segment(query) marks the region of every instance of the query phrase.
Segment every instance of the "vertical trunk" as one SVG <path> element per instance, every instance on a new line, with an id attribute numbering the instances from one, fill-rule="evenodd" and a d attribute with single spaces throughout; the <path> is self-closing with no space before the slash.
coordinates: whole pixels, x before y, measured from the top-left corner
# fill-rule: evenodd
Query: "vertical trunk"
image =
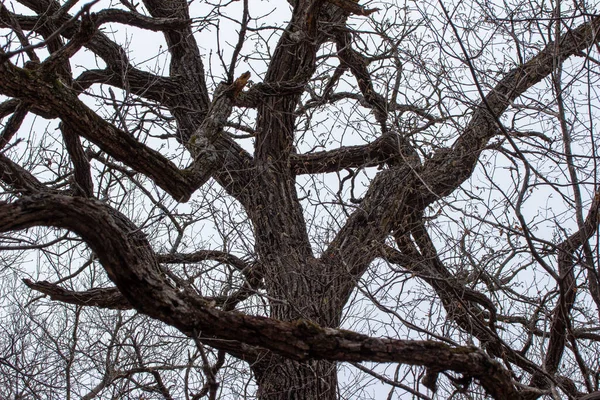
<path id="1" fill-rule="evenodd" d="M 257 164 L 257 179 L 261 180 L 262 192 L 249 194 L 249 213 L 254 225 L 257 252 L 262 263 L 266 290 L 271 300 L 271 317 L 285 321 L 306 320 L 322 326 L 335 327 L 339 326 L 342 307 L 336 297 L 336 277 L 332 268 L 317 261 L 313 255 L 300 202 L 295 187 L 295 177 L 289 169 L 289 157 L 294 151 L 295 112 L 301 93 L 291 93 L 285 96 L 265 97 L 258 108 L 255 157 Z M 252 366 L 259 387 L 258 396 L 261 400 L 291 399 L 324 400 L 337 399 L 337 372 L 335 363 L 320 361 L 299 363 L 267 353 Z M 302 86 L 309 81 L 316 68 L 316 54 L 325 36 L 316 32 L 323 1 L 302 0 L 295 2 L 293 16 L 287 30 L 280 39 L 265 77 L 264 83 L 295 82 Z M 345 18 L 344 13 L 332 6 L 324 20 L 342 22 Z"/>
<path id="2" fill-rule="evenodd" d="M 340 322 L 342 307 L 338 292 L 339 283 L 332 272 L 331 266 L 325 265 L 311 256 L 299 262 L 293 262 L 294 256 L 287 259 L 272 270 L 279 272 L 270 274 L 264 280 L 272 300 L 271 309 L 271 317 L 286 321 L 301 320 L 311 321 L 322 326 L 338 327 Z M 299 363 L 266 352 L 264 356 L 252 366 L 258 385 L 258 398 L 262 400 L 294 399 L 319 400 L 330 400 L 337 399 L 337 370 L 335 362 L 316 360 L 305 363 Z"/>
<path id="3" fill-rule="evenodd" d="M 265 288 L 271 300 L 270 309 L 270 317 L 285 321 L 304 320 L 323 326 L 335 327 L 339 326 L 342 308 L 337 289 L 339 285 L 339 278 L 334 272 L 333 266 L 322 263 L 313 257 L 306 231 L 302 210 L 296 194 L 293 178 L 286 172 L 277 173 L 272 169 L 264 168 L 259 175 L 268 189 L 256 194 L 253 198 L 256 209 L 251 214 L 256 234 L 256 249 L 262 261 Z M 321 400 L 337 399 L 337 373 L 336 364 L 328 361 L 312 361 L 305 363 L 300 363 L 277 356 L 265 351 L 265 355 L 252 365 L 258 386 L 258 398 L 262 400 L 292 399 Z"/>
<path id="4" fill-rule="evenodd" d="M 258 385 L 258 399 L 263 400 L 288 400 L 292 399 L 305 400 L 332 400 L 337 399 L 337 374 L 336 363 L 325 361 L 313 361 L 306 363 L 300 363 L 270 355 L 260 362 L 261 366 L 253 367 Z"/>
<path id="5" fill-rule="evenodd" d="M 291 321 L 300 319 L 313 322 L 322 326 L 339 327 L 342 306 L 336 288 L 339 286 L 327 271 L 328 267 L 311 257 L 298 264 L 288 262 L 279 266 L 281 270 L 289 271 L 265 279 L 268 291 L 273 299 L 271 307 L 271 317 L 283 320 Z M 337 370 L 335 362 L 316 360 L 304 363 L 300 363 L 267 353 L 253 367 L 259 389 L 258 398 L 262 400 L 297 399 L 316 400 L 330 400 L 337 399 Z"/>

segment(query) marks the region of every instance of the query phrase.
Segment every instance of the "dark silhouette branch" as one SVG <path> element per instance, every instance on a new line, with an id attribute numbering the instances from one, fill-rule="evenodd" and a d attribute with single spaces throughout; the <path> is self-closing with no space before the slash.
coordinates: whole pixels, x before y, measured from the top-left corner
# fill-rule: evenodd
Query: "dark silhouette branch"
<path id="1" fill-rule="evenodd" d="M 324 359 L 343 361 L 360 361 L 399 362 L 453 370 L 477 378 L 491 395 L 499 399 L 519 398 L 508 372 L 475 348 L 454 348 L 445 344 L 429 341 L 416 341 L 374 338 L 352 332 L 320 327 L 309 321 L 284 322 L 268 318 L 251 316 L 233 312 L 221 311 L 188 290 L 178 290 L 170 285 L 161 272 L 151 248 L 144 235 L 122 215 L 99 201 L 56 195 L 27 196 L 13 203 L 0 203 L 0 232 L 12 231 L 44 224 L 71 230 L 80 235 L 96 253 L 108 275 L 131 304 L 139 311 L 176 327 L 189 335 L 200 332 L 227 340 L 242 340 L 245 344 L 263 347 L 293 360 Z"/>

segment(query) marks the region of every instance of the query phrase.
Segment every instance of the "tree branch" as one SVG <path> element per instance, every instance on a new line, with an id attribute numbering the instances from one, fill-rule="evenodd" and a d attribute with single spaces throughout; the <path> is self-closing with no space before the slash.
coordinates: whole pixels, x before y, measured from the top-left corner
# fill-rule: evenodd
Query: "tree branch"
<path id="1" fill-rule="evenodd" d="M 145 236 L 124 216 L 103 203 L 89 199 L 56 195 L 42 195 L 22 198 L 13 203 L 0 203 L 0 231 L 5 232 L 41 225 L 48 225 L 71 230 L 80 235 L 97 255 L 109 277 L 137 310 L 173 326 L 189 336 L 199 332 L 224 340 L 240 340 L 248 345 L 259 346 L 294 360 L 324 359 L 342 361 L 360 361 L 397 362 L 434 367 L 439 370 L 452 370 L 480 380 L 485 389 L 497 399 L 515 399 L 519 398 L 507 371 L 476 348 L 454 347 L 431 341 L 418 341 L 372 338 L 358 333 L 321 327 L 306 321 L 286 322 L 216 309 L 191 291 L 172 287 L 161 272 L 152 250 Z M 214 345 L 219 348 L 218 340 Z"/>
<path id="2" fill-rule="evenodd" d="M 495 118 L 502 114 L 513 100 L 552 72 L 556 65 L 556 58 L 561 61 L 599 41 L 600 16 L 561 36 L 558 56 L 554 44 L 549 44 L 533 59 L 508 73 L 486 97 L 474 114 L 465 131 L 450 149 L 440 149 L 423 166 L 409 144 L 401 147 L 403 162 L 390 170 L 382 171 L 375 177 L 358 210 L 354 212 L 329 246 L 322 259 L 345 264 L 356 280 L 365 271 L 374 257 L 373 246 L 379 246 L 394 229 L 402 229 L 403 223 L 413 215 L 421 213 L 428 205 L 453 191 L 470 176 L 482 151 L 491 137 L 498 132 Z M 350 296 L 351 288 L 349 284 L 345 295 Z"/>
<path id="3" fill-rule="evenodd" d="M 188 27 L 192 21 L 191 19 L 168 18 L 151 18 L 135 12 L 130 12 L 118 9 L 105 9 L 95 13 L 95 20 L 98 26 L 105 23 L 119 23 L 153 31 L 162 31 L 182 29 Z"/>
<path id="4" fill-rule="evenodd" d="M 600 16 L 596 16 L 589 22 L 568 31 L 558 38 L 558 44 L 550 42 L 534 57 L 524 64 L 509 71 L 483 99 L 477 107 L 468 125 L 449 151 L 445 148 L 435 153 L 433 157 L 425 164 L 421 177 L 425 184 L 422 190 L 428 204 L 451 193 L 463 182 L 471 176 L 481 152 L 485 149 L 489 139 L 500 132 L 498 118 L 503 114 L 513 101 L 530 88 L 551 74 L 558 65 L 568 58 L 579 53 L 595 43 L 600 42 L 600 36 L 598 32 L 600 28 Z"/>
<path id="5" fill-rule="evenodd" d="M 28 279 L 23 279 L 23 282 L 30 288 L 47 295 L 53 300 L 60 301 L 66 303 L 84 306 L 94 306 L 100 308 L 123 310 L 127 310 L 133 308 L 117 288 L 96 288 L 85 291 L 73 291 L 67 290 L 55 284 L 45 281 L 34 282 Z"/>
<path id="6" fill-rule="evenodd" d="M 600 221 L 599 215 L 600 211 L 600 193 L 596 192 L 587 216 L 581 229 L 571 235 L 565 240 L 556 246 L 558 262 L 559 282 L 559 295 L 556 306 L 553 312 L 548 345 L 544 362 L 544 370 L 551 374 L 557 373 L 567 342 L 567 336 L 571 327 L 571 313 L 576 297 L 575 265 L 577 258 L 574 253 L 597 232 Z M 531 380 L 533 385 L 543 388 L 547 387 L 547 383 L 540 374 L 535 374 Z"/>
<path id="7" fill-rule="evenodd" d="M 101 118 L 76 97 L 72 90 L 65 86 L 58 80 L 50 81 L 34 71 L 28 71 L 17 67 L 8 62 L 0 64 L 0 92 L 6 95 L 34 102 L 38 104 L 44 104 L 48 111 L 57 116 L 71 129 L 97 145 L 103 150 L 118 160 L 153 179 L 158 185 L 178 200 L 187 201 L 194 189 L 189 180 L 178 170 L 176 166 L 166 159 L 158 152 L 140 143 L 129 135 L 115 127 Z"/>

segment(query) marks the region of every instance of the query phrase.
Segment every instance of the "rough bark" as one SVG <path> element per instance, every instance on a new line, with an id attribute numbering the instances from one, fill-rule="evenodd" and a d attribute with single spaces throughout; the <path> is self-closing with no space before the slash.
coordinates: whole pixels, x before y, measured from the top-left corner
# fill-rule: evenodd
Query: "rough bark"
<path id="1" fill-rule="evenodd" d="M 61 120 L 63 142 L 72 163 L 73 181 L 69 191 L 52 190 L 26 170 L 0 153 L 0 179 L 16 195 L 14 200 L 0 204 L 0 231 L 9 232 L 43 225 L 75 231 L 93 250 L 115 287 L 76 292 L 52 283 L 25 281 L 26 285 L 61 302 L 115 309 L 134 309 L 174 327 L 190 337 L 250 362 L 258 385 L 259 399 L 337 399 L 337 362 L 352 361 L 396 362 L 428 367 L 433 375 L 449 370 L 478 381 L 489 395 L 502 400 L 526 397 L 514 383 L 512 372 L 491 357 L 500 357 L 533 375 L 531 386 L 544 390 L 559 364 L 568 339 L 569 316 L 574 303 L 574 252 L 598 230 L 598 195 L 594 201 L 584 228 L 558 246 L 560 296 L 553 317 L 547 357 L 541 369 L 506 346 L 496 334 L 497 310 L 492 300 L 453 277 L 441 260 L 422 220 L 425 208 L 455 191 L 469 178 L 491 138 L 507 134 L 498 120 L 513 101 L 554 71 L 557 64 L 599 42 L 600 16 L 566 33 L 527 62 L 509 71 L 474 109 L 469 122 L 451 147 L 439 149 L 425 160 L 405 136 L 389 128 L 388 113 L 399 108 L 375 90 L 366 59 L 355 50 L 346 23 L 349 14 L 367 16 L 376 11 L 346 0 L 296 0 L 291 20 L 277 44 L 263 82 L 246 89 L 249 73 L 219 84 L 210 99 L 201 52 L 193 33 L 186 0 L 144 1 L 150 17 L 131 11 L 109 10 L 73 20 L 57 1 L 31 0 L 21 2 L 39 14 L 35 17 L 14 15 L 1 4 L 0 26 L 33 30 L 47 39 L 51 57 L 22 69 L 13 63 L 10 54 L 0 54 L 0 94 L 19 100 L 3 104 L 2 113 L 14 113 L 0 136 L 0 149 L 10 142 L 28 112 Z M 213 178 L 241 205 L 251 221 L 257 262 L 247 262 L 224 252 L 157 255 L 142 231 L 121 213 L 95 198 L 90 162 L 81 144 L 82 137 L 128 168 L 148 178 L 179 202 L 188 201 L 198 188 Z M 451 346 L 441 342 L 377 338 L 339 329 L 344 307 L 362 276 L 378 256 L 403 267 L 429 284 L 454 324 L 481 341 L 487 352 L 471 347 Z M 297 116 L 304 90 L 316 72 L 319 48 L 328 41 L 335 43 L 341 71 L 349 70 L 356 82 L 360 97 L 379 125 L 382 134 L 369 144 L 300 155 L 294 145 Z M 186 168 L 179 168 L 160 153 L 99 116 L 77 96 L 94 83 L 113 85 L 165 106 L 176 120 L 178 141 L 194 161 Z M 319 257 L 314 255 L 296 185 L 297 175 L 333 172 L 371 166 L 381 166 L 362 200 Z M 111 21 L 163 32 L 171 59 L 168 77 L 155 76 L 131 66 L 124 51 L 96 28 Z M 246 283 L 235 293 L 217 297 L 202 297 L 186 283 L 160 264 L 209 260 L 228 263 L 244 277 Z M 251 155 L 225 133 L 227 122 L 236 106 L 256 109 L 255 152 Z M 87 71 L 73 78 L 68 61 L 83 45 L 104 60 L 106 69 Z M 235 311 L 235 306 L 260 289 L 268 294 L 269 317 L 257 317 Z M 397 249 L 385 244 L 394 239 Z"/>

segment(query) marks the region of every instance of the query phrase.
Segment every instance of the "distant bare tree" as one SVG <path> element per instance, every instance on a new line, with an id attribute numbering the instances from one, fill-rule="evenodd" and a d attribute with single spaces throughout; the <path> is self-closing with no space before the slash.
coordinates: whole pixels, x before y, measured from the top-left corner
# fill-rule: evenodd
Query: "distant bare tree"
<path id="1" fill-rule="evenodd" d="M 3 0 L 0 4 L 0 120 L 0 280 L 0 384 L 9 399 L 132 398 L 198 399 L 202 398 L 319 399 L 406 398 L 576 399 L 600 389 L 599 186 L 597 121 L 600 116 L 600 14 L 585 2 L 518 0 L 501 3 L 445 0 L 415 3 L 398 0 L 360 4 L 352 0 L 232 1 L 202 2 L 178 0 L 110 1 Z"/>

